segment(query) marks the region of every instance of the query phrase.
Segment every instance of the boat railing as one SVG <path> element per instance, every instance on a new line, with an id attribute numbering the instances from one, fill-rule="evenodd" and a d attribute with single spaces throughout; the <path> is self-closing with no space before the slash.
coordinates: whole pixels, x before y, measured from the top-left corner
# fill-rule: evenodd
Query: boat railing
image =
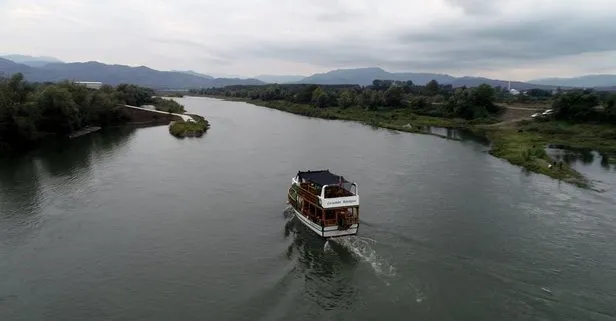
<path id="1" fill-rule="evenodd" d="M 303 197 L 308 201 L 318 204 L 318 190 L 310 185 L 309 183 L 301 183 L 299 188 L 301 192 L 302 197 Z"/>

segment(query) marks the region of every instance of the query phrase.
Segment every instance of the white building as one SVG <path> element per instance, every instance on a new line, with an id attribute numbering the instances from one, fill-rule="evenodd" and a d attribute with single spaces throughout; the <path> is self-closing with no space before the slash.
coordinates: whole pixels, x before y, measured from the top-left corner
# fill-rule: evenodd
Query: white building
<path id="1" fill-rule="evenodd" d="M 508 85 L 508 90 L 510 94 L 515 95 L 519 95 L 520 93 L 520 91 L 511 88 L 511 83 L 509 80 Z"/>
<path id="2" fill-rule="evenodd" d="M 74 83 L 84 85 L 88 88 L 94 89 L 98 89 L 97 90 L 101 88 L 103 84 L 102 82 L 96 82 L 82 81 L 78 81 Z"/>

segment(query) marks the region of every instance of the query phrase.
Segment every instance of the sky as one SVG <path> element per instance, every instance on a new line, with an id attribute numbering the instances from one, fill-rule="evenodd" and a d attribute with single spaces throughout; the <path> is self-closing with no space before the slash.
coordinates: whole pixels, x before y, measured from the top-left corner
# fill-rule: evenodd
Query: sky
<path id="1" fill-rule="evenodd" d="M 565 77 L 585 74 L 616 73 L 616 24 L 613 17 L 616 7 L 615 0 L 259 0 L 104 0 L 0 0 L 0 53 L 52 56 L 67 62 L 90 61 L 137 66 L 143 65 L 160 70 L 192 70 L 216 76 L 255 76 L 261 74 L 277 74 L 306 75 L 340 68 L 380 67 L 393 72 L 425 72 L 446 73 L 455 76 L 483 76 L 500 79 L 523 80 L 547 77 Z"/>

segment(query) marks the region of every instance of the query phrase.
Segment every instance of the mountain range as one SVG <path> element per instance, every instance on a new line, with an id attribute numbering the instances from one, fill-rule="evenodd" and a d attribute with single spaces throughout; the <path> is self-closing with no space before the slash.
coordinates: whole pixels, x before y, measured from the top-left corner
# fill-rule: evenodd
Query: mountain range
<path id="1" fill-rule="evenodd" d="M 34 56 L 14 54 L 12 55 L 0 56 L 2 58 L 10 60 L 17 63 L 24 64 L 31 67 L 41 67 L 49 63 L 62 63 L 64 62 L 54 57 L 42 56 L 37 56 L 39 57 Z"/>
<path id="2" fill-rule="evenodd" d="M 537 84 L 546 85 L 546 84 L 555 86 L 572 87 L 592 88 L 595 87 L 609 87 L 616 86 L 616 75 L 606 74 L 597 74 L 595 75 L 587 75 L 578 77 L 564 78 L 547 78 L 531 80 L 530 79 L 529 83 Z"/>
<path id="3" fill-rule="evenodd" d="M 21 72 L 28 81 L 37 82 L 54 82 L 66 80 L 77 81 L 97 81 L 111 85 L 117 85 L 121 83 L 128 83 L 156 89 L 176 89 L 221 87 L 233 85 L 258 85 L 265 83 L 256 79 L 224 78 L 217 78 L 192 72 L 162 71 L 152 69 L 144 66 L 134 67 L 123 65 L 111 65 L 93 61 L 88 62 L 66 63 L 48 62 L 39 66 L 31 66 L 6 59 L 0 57 L 0 73 L 6 76 Z"/>
<path id="4" fill-rule="evenodd" d="M 399 72 L 389 72 L 381 68 L 373 67 L 366 68 L 338 69 L 322 73 L 317 73 L 307 77 L 296 75 L 260 75 L 253 78 L 219 78 L 189 70 L 160 71 L 143 66 L 137 67 L 132 67 L 124 65 L 113 65 L 92 61 L 86 62 L 66 63 L 52 57 L 37 57 L 22 55 L 8 55 L 0 57 L 0 74 L 9 75 L 20 72 L 30 81 L 49 81 L 53 82 L 65 80 L 84 81 L 99 81 L 106 84 L 115 85 L 122 83 L 129 83 L 159 89 L 178 89 L 220 87 L 235 85 L 260 85 L 268 83 L 292 83 L 333 85 L 334 84 L 347 84 L 370 85 L 374 79 L 406 81 L 410 80 L 417 84 L 423 85 L 430 81 L 435 80 L 442 84 L 450 84 L 455 87 L 467 86 L 472 87 L 485 83 L 494 86 L 506 87 L 510 84 L 512 89 L 525 90 L 535 88 L 548 89 L 577 87 L 588 88 L 616 89 L 616 75 L 592 75 L 570 78 L 549 78 L 537 79 L 525 82 L 501 80 L 478 77 L 456 77 L 446 74 Z"/>
<path id="5" fill-rule="evenodd" d="M 277 83 L 281 84 L 290 83 L 296 83 L 306 78 L 306 76 L 296 75 L 260 75 L 253 77 L 267 83 Z"/>

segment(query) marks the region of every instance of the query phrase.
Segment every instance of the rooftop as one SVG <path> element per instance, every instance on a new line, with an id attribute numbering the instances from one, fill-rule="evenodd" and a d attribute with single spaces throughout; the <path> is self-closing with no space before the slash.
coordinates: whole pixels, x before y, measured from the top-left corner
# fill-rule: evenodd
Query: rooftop
<path id="1" fill-rule="evenodd" d="M 300 180 L 304 179 L 322 186 L 327 185 L 332 185 L 342 183 L 349 183 L 343 177 L 332 173 L 328 170 L 318 170 L 316 171 L 299 171 L 297 175 Z"/>

